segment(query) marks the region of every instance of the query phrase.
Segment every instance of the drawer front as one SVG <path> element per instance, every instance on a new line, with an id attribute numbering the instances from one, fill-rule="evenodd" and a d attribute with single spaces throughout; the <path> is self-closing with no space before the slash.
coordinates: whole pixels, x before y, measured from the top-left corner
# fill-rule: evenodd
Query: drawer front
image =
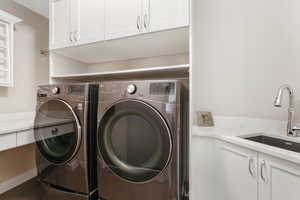
<path id="1" fill-rule="evenodd" d="M 66 123 L 68 124 L 56 125 L 55 125 L 48 127 L 37 128 L 36 131 L 36 135 L 38 136 L 37 140 L 41 139 L 42 140 L 49 139 L 51 138 L 60 136 L 68 134 L 74 132 L 74 123 Z"/>
<path id="2" fill-rule="evenodd" d="M 21 146 L 34 143 L 35 141 L 34 134 L 34 130 L 32 129 L 30 130 L 28 130 L 20 132 L 17 133 L 17 146 Z"/>
<path id="3" fill-rule="evenodd" d="M 17 147 L 16 133 L 9 133 L 11 134 L 0 135 L 0 151 L 4 151 L 9 149 Z"/>

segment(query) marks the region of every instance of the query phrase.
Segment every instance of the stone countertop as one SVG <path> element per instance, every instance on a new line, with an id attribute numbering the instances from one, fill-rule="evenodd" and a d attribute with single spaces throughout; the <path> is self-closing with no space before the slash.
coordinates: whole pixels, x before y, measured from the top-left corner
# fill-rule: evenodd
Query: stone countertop
<path id="1" fill-rule="evenodd" d="M 221 129 L 215 128 L 206 128 L 202 127 L 202 128 L 194 126 L 192 130 L 192 137 L 199 137 L 210 138 L 227 142 L 243 147 L 250 149 L 254 151 L 266 154 L 285 160 L 298 164 L 300 164 L 300 153 L 295 152 L 264 144 L 259 143 L 244 139 L 245 136 L 264 135 L 277 138 L 300 143 L 300 138 L 293 138 L 286 136 L 282 135 L 263 132 L 248 132 L 250 131 L 242 132 L 236 132 L 232 130 Z"/>
<path id="2" fill-rule="evenodd" d="M 33 128 L 35 112 L 27 112 L 25 113 L 18 113 L 4 114 L 0 114 L 0 135 L 2 134 L 6 134 L 21 131 L 31 129 Z"/>
<path id="3" fill-rule="evenodd" d="M 6 134 L 18 132 L 26 130 L 33 129 L 34 125 L 35 112 L 29 112 L 25 113 L 20 113 L 4 114 L 0 114 L 0 135 L 2 134 Z M 46 117 L 40 121 L 40 126 L 50 126 L 54 124 L 65 123 L 71 120 L 66 119 L 59 119 Z"/>

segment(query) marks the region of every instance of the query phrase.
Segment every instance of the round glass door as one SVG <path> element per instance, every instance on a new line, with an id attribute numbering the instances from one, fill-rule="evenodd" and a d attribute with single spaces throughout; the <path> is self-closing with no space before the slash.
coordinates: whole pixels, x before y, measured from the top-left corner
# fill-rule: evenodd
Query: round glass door
<path id="1" fill-rule="evenodd" d="M 166 122 L 163 118 L 160 113 L 150 106 L 143 102 L 134 100 L 119 102 L 108 109 L 101 120 L 98 131 L 98 147 L 103 159 L 108 167 L 118 176 L 126 180 L 133 182 L 145 182 L 151 180 L 162 172 L 168 164 L 172 150 L 172 141 L 169 128 Z"/>
<path id="2" fill-rule="evenodd" d="M 70 105 L 65 102 L 61 100 L 49 100 L 40 106 L 36 114 L 35 121 L 35 126 L 34 133 L 37 146 L 40 152 L 49 162 L 57 164 L 62 164 L 70 160 L 76 154 L 79 147 L 80 142 L 81 138 L 81 128 L 78 119 L 76 115 L 73 111 Z"/>

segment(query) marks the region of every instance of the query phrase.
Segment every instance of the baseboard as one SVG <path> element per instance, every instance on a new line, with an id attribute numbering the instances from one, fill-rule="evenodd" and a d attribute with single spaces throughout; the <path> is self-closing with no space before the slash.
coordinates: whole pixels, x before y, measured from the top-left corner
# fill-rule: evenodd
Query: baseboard
<path id="1" fill-rule="evenodd" d="M 0 194 L 4 193 L 14 188 L 31 179 L 37 176 L 37 169 L 35 168 L 33 169 L 28 171 L 18 176 L 12 178 L 4 182 L 0 183 Z"/>

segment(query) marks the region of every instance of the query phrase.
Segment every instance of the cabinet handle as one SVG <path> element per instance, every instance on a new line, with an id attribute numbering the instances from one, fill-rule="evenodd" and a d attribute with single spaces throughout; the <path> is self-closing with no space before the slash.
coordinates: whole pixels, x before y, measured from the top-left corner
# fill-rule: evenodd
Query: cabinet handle
<path id="1" fill-rule="evenodd" d="M 59 129 L 55 128 L 51 130 L 51 132 L 53 136 L 57 136 L 58 134 L 58 130 Z"/>
<path id="2" fill-rule="evenodd" d="M 71 31 L 69 34 L 69 38 L 70 42 L 73 42 L 72 36 L 73 34 Z"/>
<path id="3" fill-rule="evenodd" d="M 251 158 L 249 158 L 248 169 L 251 176 L 254 177 L 254 171 L 253 166 L 254 160 L 251 156 Z"/>
<path id="4" fill-rule="evenodd" d="M 144 25 L 145 29 L 147 29 L 149 24 L 148 14 L 145 14 L 144 17 Z"/>
<path id="5" fill-rule="evenodd" d="M 76 31 L 78 30 L 74 31 L 74 41 L 76 41 L 77 43 L 78 39 L 78 31 Z"/>
<path id="6" fill-rule="evenodd" d="M 261 163 L 260 170 L 260 175 L 262 180 L 266 183 L 267 183 L 267 179 L 264 175 L 264 168 L 266 172 L 266 161 L 263 160 Z"/>
<path id="7" fill-rule="evenodd" d="M 141 18 L 139 15 L 137 18 L 137 29 L 140 30 L 141 30 L 141 24 L 140 26 Z"/>
<path id="8" fill-rule="evenodd" d="M 74 32 L 70 32 L 70 36 L 68 37 L 70 37 L 70 41 L 73 42 L 75 41 L 74 34 Z"/>

